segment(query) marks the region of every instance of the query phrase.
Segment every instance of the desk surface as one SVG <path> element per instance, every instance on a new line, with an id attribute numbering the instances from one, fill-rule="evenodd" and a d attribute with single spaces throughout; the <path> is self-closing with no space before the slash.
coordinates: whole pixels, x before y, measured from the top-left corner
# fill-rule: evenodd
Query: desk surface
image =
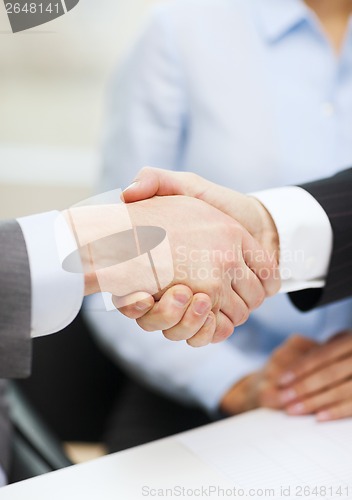
<path id="1" fill-rule="evenodd" d="M 246 498 L 295 498 L 352 500 L 352 420 L 318 425 L 312 417 L 295 418 L 286 416 L 282 413 L 265 410 L 258 410 L 146 445 L 104 457 L 88 463 L 78 465 L 0 489 L 0 500 L 137 500 L 145 498 L 189 498 L 198 496 L 201 488 L 218 487 L 228 491 L 227 495 L 218 494 L 208 495 L 213 498 L 229 497 L 236 498 L 233 488 L 244 488 Z M 185 495 L 175 494 L 183 489 L 190 491 Z M 267 497 L 262 491 L 268 487 Z M 286 495 L 282 494 L 282 488 L 286 488 Z M 249 487 L 254 490 L 249 494 Z"/>
<path id="2" fill-rule="evenodd" d="M 214 483 L 224 482 L 223 478 L 202 462 L 181 443 L 173 437 L 103 457 L 93 461 L 77 465 L 5 487 L 0 490 L 0 500 L 131 500 L 146 498 L 142 495 L 142 487 L 158 488 L 169 487 L 179 483 L 190 486 L 204 482 L 204 475 Z"/>

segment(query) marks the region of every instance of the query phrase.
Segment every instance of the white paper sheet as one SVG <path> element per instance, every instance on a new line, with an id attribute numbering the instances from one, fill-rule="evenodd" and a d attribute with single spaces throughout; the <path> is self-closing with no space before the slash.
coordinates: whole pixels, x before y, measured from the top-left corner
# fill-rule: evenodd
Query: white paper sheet
<path id="1" fill-rule="evenodd" d="M 213 468 L 230 479 L 235 487 L 244 489 L 244 497 L 257 498 L 311 498 L 352 499 L 352 419 L 329 423 L 317 423 L 313 417 L 290 417 L 281 412 L 266 410 L 257 410 L 232 419 L 226 419 L 214 425 L 183 434 L 177 437 L 188 449 Z"/>

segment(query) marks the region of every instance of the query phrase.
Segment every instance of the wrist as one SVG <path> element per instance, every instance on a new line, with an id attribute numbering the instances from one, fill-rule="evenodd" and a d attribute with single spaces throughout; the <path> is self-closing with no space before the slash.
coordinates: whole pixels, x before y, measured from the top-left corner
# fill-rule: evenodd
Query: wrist
<path id="1" fill-rule="evenodd" d="M 248 196 L 250 200 L 252 209 L 255 215 L 249 218 L 252 222 L 251 226 L 247 228 L 252 235 L 268 253 L 271 259 L 272 259 L 279 263 L 279 235 L 274 221 L 270 213 L 265 207 L 256 197 Z"/>
<path id="2" fill-rule="evenodd" d="M 258 397 L 257 393 L 258 379 L 257 373 L 252 373 L 235 384 L 224 396 L 220 402 L 219 408 L 222 413 L 229 415 L 233 415 L 252 410 L 258 407 Z"/>
<path id="3" fill-rule="evenodd" d="M 83 253 L 80 247 L 79 239 L 76 227 L 73 220 L 72 215 L 69 209 L 62 211 L 62 215 L 63 215 L 70 230 L 71 230 L 76 242 L 84 273 L 84 294 L 85 296 L 100 292 L 99 284 L 96 273 L 92 268 L 89 262 L 88 263 L 86 257 L 86 252 Z"/>

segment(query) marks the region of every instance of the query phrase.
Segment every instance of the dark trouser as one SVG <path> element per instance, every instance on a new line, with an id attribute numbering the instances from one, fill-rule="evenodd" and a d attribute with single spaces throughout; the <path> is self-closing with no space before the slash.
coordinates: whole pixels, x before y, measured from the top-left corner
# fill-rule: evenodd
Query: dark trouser
<path id="1" fill-rule="evenodd" d="M 120 451 L 135 446 L 159 439 L 209 423 L 211 419 L 201 410 L 185 406 L 153 392 L 131 379 L 127 380 L 123 392 L 116 403 L 115 407 L 110 415 L 104 438 L 105 443 L 110 452 Z"/>

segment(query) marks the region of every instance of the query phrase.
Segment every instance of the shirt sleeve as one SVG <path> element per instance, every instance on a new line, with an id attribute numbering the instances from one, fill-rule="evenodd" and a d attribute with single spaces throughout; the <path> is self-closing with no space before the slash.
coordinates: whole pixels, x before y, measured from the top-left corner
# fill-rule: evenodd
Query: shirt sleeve
<path id="1" fill-rule="evenodd" d="M 333 242 L 333 232 L 327 215 L 319 203 L 306 191 L 299 187 L 292 186 L 252 193 L 266 208 L 271 215 L 277 228 L 280 242 L 280 270 L 282 285 L 280 292 L 285 293 L 306 289 L 324 287 L 331 257 Z"/>
<path id="2" fill-rule="evenodd" d="M 46 213 L 18 219 L 26 243 L 29 261 L 31 278 L 31 305 L 32 309 L 31 330 L 31 336 L 36 337 L 58 332 L 71 323 L 78 313 L 82 304 L 84 289 L 84 282 L 83 273 L 71 273 L 64 270 L 62 264 L 65 257 L 77 249 L 75 239 L 63 216 L 56 211 Z"/>

